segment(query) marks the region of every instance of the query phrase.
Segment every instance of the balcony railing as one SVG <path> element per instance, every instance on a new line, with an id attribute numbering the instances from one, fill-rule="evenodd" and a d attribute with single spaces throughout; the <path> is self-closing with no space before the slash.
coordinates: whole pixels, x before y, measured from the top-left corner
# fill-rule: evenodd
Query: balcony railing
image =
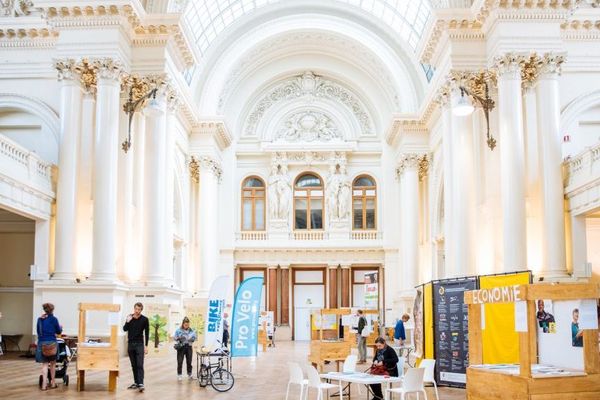
<path id="1" fill-rule="evenodd" d="M 377 231 L 352 231 L 350 234 L 350 239 L 353 240 L 374 240 L 381 239 L 381 233 Z"/>
<path id="2" fill-rule="evenodd" d="M 600 176 L 600 145 L 597 145 L 586 150 L 571 159 L 566 161 L 564 165 L 565 169 L 565 179 L 564 183 L 567 190 L 565 191 L 569 192 L 596 179 Z"/>
<path id="3" fill-rule="evenodd" d="M 268 235 L 266 231 L 244 231 L 237 233 L 237 240 L 252 241 L 264 241 L 268 239 Z"/>
<path id="4" fill-rule="evenodd" d="M 327 232 L 321 231 L 295 231 L 290 234 L 290 239 L 295 240 L 321 240 L 328 239 L 328 236 Z"/>
<path id="5" fill-rule="evenodd" d="M 26 182 L 36 187 L 50 190 L 52 189 L 51 174 L 52 165 L 43 160 L 36 154 L 9 139 L 5 135 L 0 135 L 0 171 L 4 171 L 15 180 L 22 182 Z"/>

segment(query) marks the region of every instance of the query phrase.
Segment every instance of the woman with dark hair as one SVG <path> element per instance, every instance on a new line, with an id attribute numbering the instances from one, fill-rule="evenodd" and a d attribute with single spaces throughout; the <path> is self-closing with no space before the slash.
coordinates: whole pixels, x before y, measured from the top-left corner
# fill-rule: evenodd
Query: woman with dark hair
<path id="1" fill-rule="evenodd" d="M 36 327 L 38 340 L 36 352 L 36 362 L 42 363 L 42 383 L 41 390 L 45 391 L 49 388 L 52 389 L 57 388 L 55 381 L 55 374 L 57 351 L 57 335 L 62 333 L 62 328 L 57 319 L 53 314 L 54 308 L 53 304 L 49 303 L 42 304 L 44 314 L 38 318 Z M 48 370 L 50 367 L 50 386 L 48 386 Z"/>
<path id="2" fill-rule="evenodd" d="M 175 348 L 177 351 L 177 368 L 178 380 L 182 380 L 182 367 L 184 356 L 186 360 L 187 373 L 189 380 L 193 379 L 192 370 L 192 358 L 193 354 L 192 345 L 197 338 L 196 332 L 190 327 L 190 322 L 188 318 L 184 317 L 180 328 L 177 329 L 174 335 L 175 344 Z"/>
<path id="3" fill-rule="evenodd" d="M 385 369 L 388 375 L 394 377 L 398 377 L 398 369 L 397 365 L 399 360 L 395 350 L 388 346 L 384 338 L 378 337 L 375 341 L 377 350 L 374 357 L 372 368 Z M 370 384 L 374 396 L 373 400 L 383 400 L 383 396 L 381 384 Z"/>

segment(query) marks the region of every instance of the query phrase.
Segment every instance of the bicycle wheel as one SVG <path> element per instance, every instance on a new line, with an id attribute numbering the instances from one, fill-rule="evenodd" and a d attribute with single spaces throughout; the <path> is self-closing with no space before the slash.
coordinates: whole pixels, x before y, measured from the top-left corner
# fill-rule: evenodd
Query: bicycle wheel
<path id="1" fill-rule="evenodd" d="M 218 368 L 212 373 L 211 380 L 211 384 L 213 388 L 217 391 L 221 392 L 225 392 L 229 390 L 233 387 L 234 383 L 234 378 L 232 374 L 228 371 L 222 368 Z"/>
<path id="2" fill-rule="evenodd" d="M 208 385 L 209 377 L 209 369 L 206 365 L 202 364 L 200 368 L 200 370 L 198 374 L 198 382 L 200 387 L 205 387 Z"/>

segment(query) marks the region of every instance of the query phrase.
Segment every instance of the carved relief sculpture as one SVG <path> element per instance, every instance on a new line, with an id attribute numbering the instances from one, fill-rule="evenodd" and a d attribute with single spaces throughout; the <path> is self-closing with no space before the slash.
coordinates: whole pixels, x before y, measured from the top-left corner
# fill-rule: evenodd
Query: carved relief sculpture
<path id="1" fill-rule="evenodd" d="M 329 116 L 316 111 L 302 111 L 292 115 L 284 122 L 284 126 L 278 130 L 276 138 L 291 142 L 297 142 L 302 141 L 306 142 L 319 141 L 329 141 L 336 138 L 341 138 L 341 135 L 337 127 Z"/>

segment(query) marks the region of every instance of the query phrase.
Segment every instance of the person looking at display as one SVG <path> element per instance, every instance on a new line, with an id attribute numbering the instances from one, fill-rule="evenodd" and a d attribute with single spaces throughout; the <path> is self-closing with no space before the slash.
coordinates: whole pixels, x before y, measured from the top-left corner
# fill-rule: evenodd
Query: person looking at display
<path id="1" fill-rule="evenodd" d="M 148 318 L 142 315 L 143 308 L 143 304 L 139 302 L 134 305 L 134 312 L 128 315 L 122 330 L 128 333 L 128 353 L 133 371 L 134 383 L 129 386 L 128 389 L 137 389 L 141 392 L 145 391 L 144 382 L 144 355 L 148 353 L 148 349 L 149 335 L 150 331 Z"/>
<path id="2" fill-rule="evenodd" d="M 362 364 L 366 363 L 366 357 L 367 353 L 366 344 L 366 337 L 362 336 L 363 331 L 366 327 L 367 321 L 363 314 L 363 310 L 358 310 L 358 318 L 359 316 L 357 331 L 358 332 L 357 337 L 357 344 L 359 356 L 358 364 Z"/>
<path id="3" fill-rule="evenodd" d="M 578 321 L 579 317 L 579 311 L 576 307 L 572 313 L 573 320 L 571 325 L 572 339 L 572 347 L 583 347 L 583 330 L 580 330 Z"/>
<path id="4" fill-rule="evenodd" d="M 396 377 L 398 376 L 398 370 L 397 365 L 399 360 L 397 354 L 391 347 L 387 345 L 385 339 L 379 336 L 375 341 L 375 343 L 377 350 L 373 359 L 373 366 L 384 366 L 389 376 Z M 370 385 L 373 395 L 374 395 L 373 400 L 383 400 L 383 396 L 381 384 L 372 384 Z"/>
<path id="5" fill-rule="evenodd" d="M 185 356 L 188 379 L 193 380 L 192 371 L 192 363 L 193 351 L 192 346 L 197 337 L 196 333 L 190 326 L 190 322 L 188 317 L 184 317 L 180 328 L 177 329 L 174 334 L 175 348 L 177 352 L 177 370 L 178 380 L 182 381 L 182 367 L 184 358 Z"/>
<path id="6" fill-rule="evenodd" d="M 397 321 L 394 331 L 394 337 L 395 343 L 399 346 L 403 346 L 406 340 L 406 333 L 404 324 L 409 321 L 410 317 L 410 316 L 406 313 L 402 315 L 401 319 Z"/>
<path id="7" fill-rule="evenodd" d="M 553 315 L 545 311 L 545 307 L 544 300 L 539 299 L 537 303 L 538 309 L 536 316 L 539 326 L 543 331 L 544 333 L 548 333 L 550 330 L 550 323 L 555 323 L 555 319 Z"/>

